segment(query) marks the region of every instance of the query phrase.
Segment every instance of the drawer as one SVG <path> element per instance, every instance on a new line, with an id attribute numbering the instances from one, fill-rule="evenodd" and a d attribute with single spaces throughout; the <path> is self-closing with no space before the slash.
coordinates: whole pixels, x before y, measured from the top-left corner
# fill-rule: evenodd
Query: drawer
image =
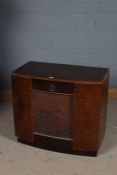
<path id="1" fill-rule="evenodd" d="M 32 82 L 32 89 L 35 90 L 44 91 L 56 93 L 72 94 L 73 94 L 73 84 L 71 83 L 67 83 L 63 82 L 53 81 L 41 80 L 33 79 Z"/>

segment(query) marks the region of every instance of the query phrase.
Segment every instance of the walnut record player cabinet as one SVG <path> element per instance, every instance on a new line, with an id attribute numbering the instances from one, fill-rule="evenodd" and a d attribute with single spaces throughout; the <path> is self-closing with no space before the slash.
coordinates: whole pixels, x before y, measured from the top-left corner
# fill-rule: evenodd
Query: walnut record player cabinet
<path id="1" fill-rule="evenodd" d="M 34 146 L 50 150 L 61 152 L 65 152 L 75 154 L 82 154 L 87 155 L 96 156 L 102 140 L 103 139 L 106 123 L 107 100 L 108 94 L 108 88 L 109 70 L 106 68 L 90 67 L 84 66 L 70 65 L 50 63 L 36 62 L 29 62 L 17 69 L 12 72 L 12 83 L 13 103 L 14 113 L 15 133 L 19 141 Z"/>

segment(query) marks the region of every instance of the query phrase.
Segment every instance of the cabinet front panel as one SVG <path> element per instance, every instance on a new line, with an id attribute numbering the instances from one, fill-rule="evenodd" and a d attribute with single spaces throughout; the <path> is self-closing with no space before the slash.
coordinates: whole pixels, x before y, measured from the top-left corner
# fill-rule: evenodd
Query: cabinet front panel
<path id="1" fill-rule="evenodd" d="M 16 91 L 19 92 L 26 91 L 24 92 L 29 92 L 31 89 L 31 85 L 32 87 L 31 82 L 31 78 L 27 76 L 21 76 L 16 74 L 12 74 L 12 90 L 16 92 Z"/>
<path id="2" fill-rule="evenodd" d="M 28 142 L 33 142 L 33 126 L 32 109 L 31 111 L 32 102 L 30 90 L 31 88 L 31 79 L 26 77 L 13 75 L 12 78 L 13 97 L 14 115 L 15 129 L 15 133 L 17 137 L 22 139 Z"/>
<path id="3" fill-rule="evenodd" d="M 75 85 L 74 107 L 73 124 L 73 134 L 74 140 L 73 145 L 73 149 L 83 151 L 81 150 L 88 151 L 94 151 L 98 149 L 99 143 L 99 137 L 100 137 L 99 133 L 101 121 L 101 117 L 102 99 L 102 92 L 103 86 L 99 84 L 100 85 L 92 84 L 91 85 L 85 84 L 77 84 L 79 85 Z"/>
<path id="4" fill-rule="evenodd" d="M 67 95 L 52 93 L 47 92 L 43 92 L 39 91 L 39 92 L 34 91 L 32 92 L 33 106 L 33 114 L 35 121 L 35 127 L 34 132 L 38 134 L 46 135 L 52 137 L 57 137 L 71 139 L 72 137 L 72 125 L 71 121 L 72 113 L 72 99 L 73 99 L 72 95 Z"/>

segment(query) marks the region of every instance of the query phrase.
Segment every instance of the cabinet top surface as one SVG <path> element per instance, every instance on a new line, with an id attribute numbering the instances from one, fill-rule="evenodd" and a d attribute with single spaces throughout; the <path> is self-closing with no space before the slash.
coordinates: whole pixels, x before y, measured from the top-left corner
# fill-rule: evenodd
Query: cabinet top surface
<path id="1" fill-rule="evenodd" d="M 64 80 L 81 81 L 91 81 L 95 82 L 96 81 L 103 81 L 104 78 L 106 74 L 108 74 L 109 71 L 108 68 L 90 67 L 86 66 L 72 65 L 61 64 L 53 63 L 35 62 L 29 62 L 27 63 L 12 72 L 14 73 L 27 76 L 30 76 L 44 78 L 52 78 Z"/>

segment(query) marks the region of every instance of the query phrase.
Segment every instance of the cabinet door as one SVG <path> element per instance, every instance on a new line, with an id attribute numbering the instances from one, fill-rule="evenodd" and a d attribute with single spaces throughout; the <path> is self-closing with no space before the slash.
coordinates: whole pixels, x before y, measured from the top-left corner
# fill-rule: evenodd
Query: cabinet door
<path id="1" fill-rule="evenodd" d="M 101 115 L 102 97 L 102 91 L 103 85 L 101 84 L 77 84 L 79 85 L 75 85 L 74 107 L 73 128 L 73 138 L 74 136 L 73 148 L 74 150 L 83 151 L 89 151 L 87 152 L 97 151 L 97 150 L 99 146 L 100 128 L 101 124 Z"/>
<path id="2" fill-rule="evenodd" d="M 29 77 L 24 76 L 20 76 L 16 74 L 13 74 L 12 77 L 12 85 L 13 99 L 14 113 L 15 131 L 16 135 L 18 138 L 23 140 L 27 142 L 33 142 L 33 122 L 31 106 L 32 106 L 31 97 L 31 78 Z"/>
<path id="3" fill-rule="evenodd" d="M 66 95 L 53 93 L 43 92 L 40 91 L 40 92 L 33 91 L 33 110 L 35 121 L 35 133 L 51 137 L 53 137 L 67 139 L 71 140 L 72 138 L 71 117 L 71 113 L 72 99 L 72 95 Z"/>

